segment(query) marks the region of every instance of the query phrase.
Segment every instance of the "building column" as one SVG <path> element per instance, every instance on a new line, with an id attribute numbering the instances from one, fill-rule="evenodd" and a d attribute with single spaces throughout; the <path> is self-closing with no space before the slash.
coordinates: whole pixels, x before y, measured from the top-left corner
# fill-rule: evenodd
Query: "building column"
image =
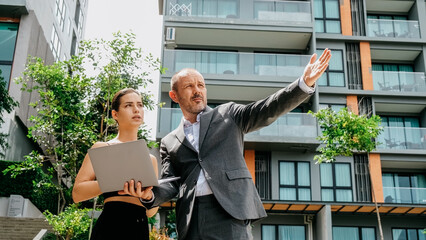
<path id="1" fill-rule="evenodd" d="M 341 0 L 340 8 L 341 18 L 341 23 L 342 35 L 351 36 L 352 36 L 352 24 L 351 7 L 350 0 Z"/>
<path id="2" fill-rule="evenodd" d="M 347 106 L 348 110 L 352 112 L 357 115 L 359 115 L 358 100 L 357 96 L 355 95 L 348 95 L 347 98 Z"/>
<path id="3" fill-rule="evenodd" d="M 330 205 L 326 205 L 317 213 L 316 218 L 316 234 L 315 239 L 320 240 L 329 240 L 333 239 L 332 236 L 332 222 L 331 207 Z"/>
<path id="4" fill-rule="evenodd" d="M 361 68 L 362 76 L 363 90 L 374 90 L 373 84 L 372 69 L 371 55 L 370 44 L 369 42 L 360 42 L 360 48 Z"/>
<path id="5" fill-rule="evenodd" d="M 250 171 L 254 184 L 255 182 L 255 150 L 245 150 L 244 152 L 244 156 L 248 169 Z"/>
<path id="6" fill-rule="evenodd" d="M 371 183 L 372 191 L 374 191 L 373 198 L 375 194 L 375 198 L 378 203 L 383 203 L 384 201 L 383 189 L 382 176 L 382 170 L 381 165 L 380 154 L 374 153 L 370 153 L 369 156 L 369 163 L 371 179 Z"/>

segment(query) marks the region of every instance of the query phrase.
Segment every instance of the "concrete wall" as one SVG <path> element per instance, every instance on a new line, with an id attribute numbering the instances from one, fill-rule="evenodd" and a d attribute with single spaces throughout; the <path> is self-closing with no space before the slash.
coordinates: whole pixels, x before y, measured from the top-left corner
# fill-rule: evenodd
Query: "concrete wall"
<path id="1" fill-rule="evenodd" d="M 29 199 L 25 199 L 24 202 L 23 213 L 22 217 L 31 218 L 44 218 L 43 214 L 38 209 Z M 0 197 L 0 217 L 6 217 L 8 212 L 9 201 L 9 197 Z"/>

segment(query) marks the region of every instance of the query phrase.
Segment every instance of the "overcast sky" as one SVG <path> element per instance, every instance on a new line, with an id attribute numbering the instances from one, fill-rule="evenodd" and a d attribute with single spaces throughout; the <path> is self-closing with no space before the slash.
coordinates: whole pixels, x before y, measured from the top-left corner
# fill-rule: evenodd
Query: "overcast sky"
<path id="1" fill-rule="evenodd" d="M 87 19 L 85 34 L 85 39 L 92 39 L 97 38 L 112 39 L 112 33 L 119 31 L 128 33 L 131 29 L 136 35 L 136 44 L 145 52 L 149 52 L 160 59 L 161 52 L 162 16 L 159 15 L 158 6 L 158 0 L 89 0 Z M 155 139 L 157 111 L 145 111 L 145 122 L 151 130 L 151 138 Z M 157 73 L 153 75 L 154 84 L 150 88 L 151 92 L 154 93 L 157 101 L 159 74 Z"/>

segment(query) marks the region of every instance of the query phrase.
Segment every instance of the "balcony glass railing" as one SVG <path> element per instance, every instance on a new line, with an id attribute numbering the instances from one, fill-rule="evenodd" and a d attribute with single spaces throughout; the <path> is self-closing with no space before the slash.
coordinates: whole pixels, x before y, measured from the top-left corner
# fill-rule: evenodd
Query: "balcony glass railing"
<path id="1" fill-rule="evenodd" d="M 177 16 L 197 18 L 222 19 L 228 19 L 231 21 L 237 19 L 242 19 L 247 22 L 251 20 L 275 22 L 311 22 L 311 8 L 309 2 L 301 1 L 248 1 L 253 4 L 246 4 L 242 7 L 239 0 L 229 0 L 225 1 L 221 0 L 211 0 L 207 1 L 203 0 L 166 0 L 166 16 Z"/>
<path id="2" fill-rule="evenodd" d="M 283 137 L 296 137 L 315 138 L 317 135 L 317 124 L 315 119 L 310 115 L 303 113 L 289 113 L 279 118 L 273 123 L 270 125 L 257 131 L 247 134 L 252 139 L 256 139 L 259 137 L 272 137 L 276 138 Z M 158 132 L 160 133 L 161 137 L 167 134 L 176 128 L 177 128 L 181 121 L 182 117 L 182 111 L 178 108 L 160 108 L 160 120 L 158 128 Z"/>
<path id="3" fill-rule="evenodd" d="M 400 20 L 378 19 L 368 19 L 368 36 L 371 37 L 399 38 L 420 38 L 420 29 L 418 21 L 406 20 Z"/>
<path id="4" fill-rule="evenodd" d="M 279 139 L 281 137 L 288 138 L 286 137 L 305 138 L 315 138 L 318 136 L 318 132 L 317 123 L 315 119 L 312 115 L 304 113 L 288 113 L 278 118 L 274 123 L 257 131 L 248 134 L 246 135 L 252 139 L 273 138 Z"/>
<path id="5" fill-rule="evenodd" d="M 194 68 L 203 74 L 213 74 L 220 75 L 224 74 L 231 75 L 245 75 L 274 76 L 279 76 L 298 77 L 302 75 L 305 66 L 309 61 L 310 56 L 304 55 L 276 54 L 245 53 L 233 52 L 207 51 L 187 50 L 164 50 L 164 66 L 168 69 L 167 74 L 172 74 L 183 68 Z"/>
<path id="6" fill-rule="evenodd" d="M 381 133 L 377 139 L 380 144 L 376 147 L 379 149 L 403 149 L 422 150 L 426 150 L 426 128 L 420 128 L 398 127 L 384 127 L 384 131 Z"/>
<path id="7" fill-rule="evenodd" d="M 426 82 L 425 73 L 415 72 L 406 72 L 384 71 L 373 71 L 373 78 L 374 90 L 381 91 L 390 91 L 413 92 L 426 92 Z"/>
<path id="8" fill-rule="evenodd" d="M 399 187 L 383 187 L 383 191 L 385 203 L 395 203 L 416 204 L 426 204 L 426 188 L 419 188 Z"/>

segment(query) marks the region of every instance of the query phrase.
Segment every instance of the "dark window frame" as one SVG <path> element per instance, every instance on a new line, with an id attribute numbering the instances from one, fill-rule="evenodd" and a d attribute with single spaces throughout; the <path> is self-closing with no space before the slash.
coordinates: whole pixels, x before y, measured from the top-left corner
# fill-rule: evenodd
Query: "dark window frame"
<path id="1" fill-rule="evenodd" d="M 278 163 L 278 176 L 279 184 L 278 182 L 279 188 L 278 186 L 279 193 L 281 188 L 294 188 L 296 191 L 296 200 L 287 200 L 290 201 L 311 201 L 312 199 L 312 178 L 310 177 L 309 187 L 305 186 L 299 186 L 298 183 L 298 164 L 299 162 L 308 163 L 309 169 L 309 176 L 311 176 L 311 166 L 309 161 L 295 161 L 279 160 Z M 295 174 L 294 179 L 295 177 L 295 185 L 285 185 L 280 183 L 281 176 L 280 167 L 281 163 L 284 163 L 282 162 L 292 163 L 294 164 Z M 310 200 L 299 200 L 299 189 L 309 189 L 310 191 Z"/>
<path id="2" fill-rule="evenodd" d="M 357 240 L 363 240 L 362 235 L 362 229 L 365 228 L 372 228 L 374 230 L 374 234 L 375 240 L 377 240 L 376 235 L 377 237 L 376 232 L 376 227 L 374 226 L 351 226 L 337 225 L 333 225 L 332 228 L 332 232 L 334 227 L 344 227 L 357 228 L 358 230 L 358 231 L 360 238 Z"/>
<path id="3" fill-rule="evenodd" d="M 339 31 L 340 29 L 339 33 L 330 33 L 333 34 L 342 34 L 341 19 L 340 4 L 340 0 L 336 0 L 338 4 L 339 8 L 338 6 L 339 17 L 337 18 L 327 18 L 326 13 L 326 5 L 325 7 L 326 0 L 319 0 L 322 1 L 322 9 L 323 17 L 321 18 L 315 16 L 314 18 L 315 22 L 317 20 L 322 20 L 323 22 L 323 27 L 324 31 L 322 32 L 317 32 L 320 33 L 328 33 L 326 25 L 327 21 L 335 21 L 337 20 L 339 22 L 340 26 Z"/>
<path id="4" fill-rule="evenodd" d="M 408 238 L 408 231 L 406 230 L 416 230 L 417 236 L 417 240 L 421 239 L 419 237 L 419 230 L 423 230 L 423 228 L 407 228 L 395 227 L 391 227 L 392 239 L 394 239 L 393 230 L 396 229 L 401 230 L 405 230 L 405 235 L 407 240 Z"/>
<path id="5" fill-rule="evenodd" d="M 352 169 L 351 164 L 346 162 L 341 162 L 343 163 L 327 163 L 332 165 L 332 173 L 333 185 L 332 187 L 326 186 L 327 187 L 321 186 L 321 180 L 322 182 L 321 175 L 321 171 L 320 174 L 320 183 L 321 193 L 320 191 L 321 197 L 321 201 L 328 202 L 343 202 L 341 201 L 337 201 L 336 198 L 336 190 L 351 190 L 352 194 L 352 201 L 350 202 L 354 202 L 353 186 L 352 177 Z M 335 166 L 336 164 L 343 165 L 341 164 L 345 164 L 349 165 L 349 171 L 350 177 L 349 175 L 350 183 L 351 187 L 336 186 L 336 177 Z M 333 199 L 334 200 L 330 201 L 323 200 L 322 195 L 322 189 L 332 189 L 333 191 Z"/>

